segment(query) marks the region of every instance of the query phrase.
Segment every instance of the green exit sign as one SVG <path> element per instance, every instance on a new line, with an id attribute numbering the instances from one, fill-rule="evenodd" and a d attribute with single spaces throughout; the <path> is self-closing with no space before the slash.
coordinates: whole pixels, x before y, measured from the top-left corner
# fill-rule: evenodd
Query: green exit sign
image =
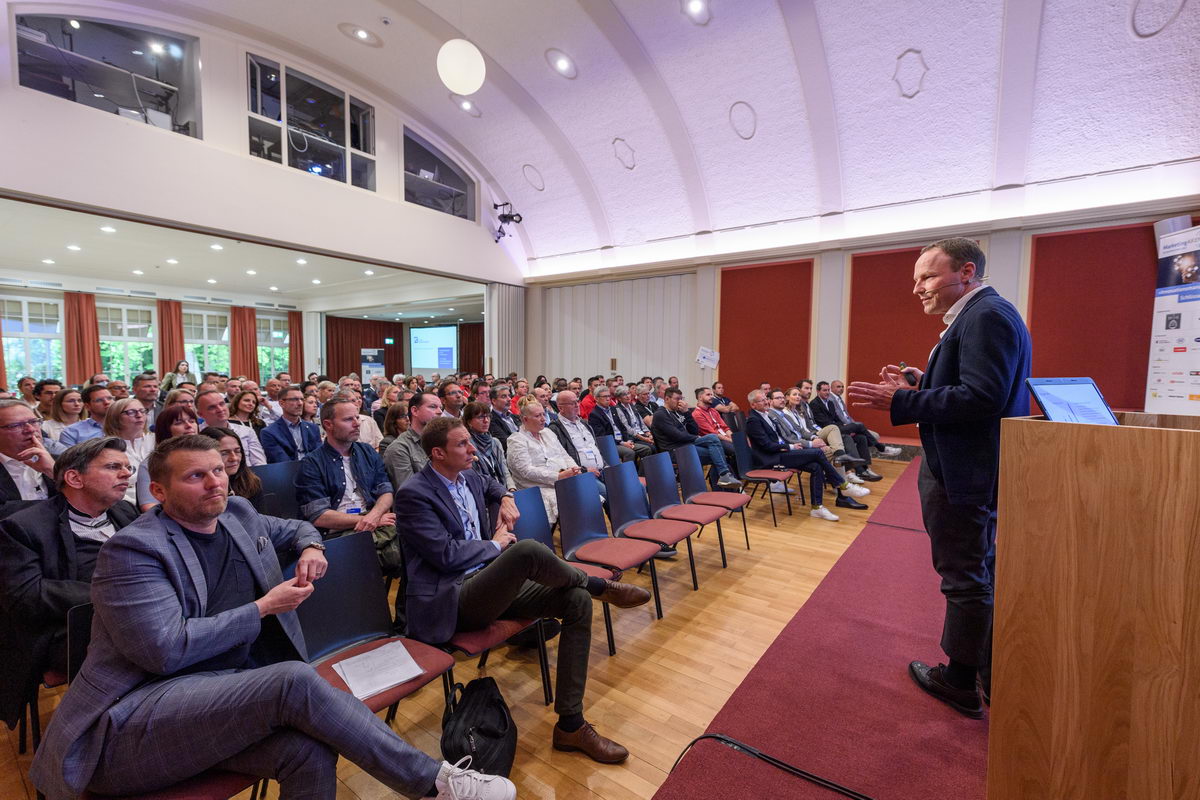
<path id="1" fill-rule="evenodd" d="M 386 337 L 384 340 L 384 344 L 387 345 L 393 345 L 394 343 L 394 338 L 390 337 Z"/>

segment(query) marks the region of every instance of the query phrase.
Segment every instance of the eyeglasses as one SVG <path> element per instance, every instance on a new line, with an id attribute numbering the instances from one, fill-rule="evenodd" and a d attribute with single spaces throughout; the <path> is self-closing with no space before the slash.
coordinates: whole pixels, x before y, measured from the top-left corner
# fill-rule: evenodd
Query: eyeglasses
<path id="1" fill-rule="evenodd" d="M 127 417 L 134 418 L 142 417 L 146 416 L 146 411 L 143 409 L 131 409 L 120 412 L 122 415 Z"/>
<path id="2" fill-rule="evenodd" d="M 30 427 L 35 428 L 40 427 L 41 422 L 35 418 L 19 422 L 2 425 L 0 425 L 0 430 L 15 432 Z"/>

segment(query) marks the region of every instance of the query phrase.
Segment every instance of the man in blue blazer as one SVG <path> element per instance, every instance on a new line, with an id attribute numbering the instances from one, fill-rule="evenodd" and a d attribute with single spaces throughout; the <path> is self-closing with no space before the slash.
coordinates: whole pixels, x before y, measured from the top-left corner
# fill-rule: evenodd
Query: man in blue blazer
<path id="1" fill-rule="evenodd" d="M 941 645 L 950 663 L 931 667 L 917 660 L 910 664 L 910 674 L 921 688 L 972 719 L 983 715 L 977 679 L 985 702 L 990 702 L 990 676 L 995 530 L 1001 418 L 1029 414 L 1029 397 L 1026 383 L 1032 359 L 1029 333 L 1017 309 L 984 283 L 985 257 L 975 240 L 952 237 L 924 247 L 915 265 L 914 290 L 926 314 L 941 314 L 947 327 L 930 355 L 926 370 L 885 366 L 880 384 L 854 382 L 849 391 L 855 404 L 889 411 L 893 425 L 917 422 L 925 454 L 918 479 L 924 521 L 930 537 L 933 560 L 947 604 Z M 917 379 L 917 386 L 909 385 L 905 373 Z"/>
<path id="2" fill-rule="evenodd" d="M 258 436 L 268 463 L 276 463 L 302 460 L 307 455 L 317 450 L 321 444 L 320 428 L 314 423 L 302 420 L 304 394 L 298 386 L 284 388 L 280 393 L 279 401 L 282 414 L 280 418 L 263 429 Z"/>
<path id="3" fill-rule="evenodd" d="M 337 794 L 336 760 L 340 753 L 395 791 L 411 796 L 460 797 L 463 783 L 473 784 L 476 797 L 512 800 L 516 792 L 506 780 L 459 770 L 415 750 L 350 694 L 334 688 L 305 663 L 306 647 L 295 611 L 327 568 L 319 533 L 306 522 L 260 516 L 245 499 L 228 497 L 228 483 L 215 440 L 201 436 L 178 436 L 159 446 L 148 460 L 152 492 L 161 504 L 112 536 L 101 548 L 91 582 L 95 616 L 86 660 L 55 713 L 30 770 L 33 783 L 52 800 L 74 798 L 84 790 L 113 795 L 152 793 L 215 767 L 279 780 L 282 798 L 328 798 Z M 295 578 L 284 582 L 279 561 L 298 558 Z"/>
<path id="4" fill-rule="evenodd" d="M 457 632 L 481 629 L 501 618 L 558 618 L 563 623 L 558 648 L 555 707 L 560 719 L 553 729 L 553 746 L 558 750 L 579 751 L 602 763 L 618 763 L 629 757 L 627 749 L 598 733 L 583 717 L 583 702 L 591 637 L 592 598 L 627 608 L 646 603 L 651 595 L 641 587 L 588 576 L 534 540 L 517 541 L 510 529 L 520 515 L 510 493 L 497 481 L 471 469 L 475 452 L 468 430 L 459 418 L 439 417 L 426 424 L 420 442 L 430 461 L 396 492 L 395 510 L 407 567 L 408 635 L 430 643 L 444 643 Z M 490 524 L 489 506 L 499 505 L 497 524 Z"/>

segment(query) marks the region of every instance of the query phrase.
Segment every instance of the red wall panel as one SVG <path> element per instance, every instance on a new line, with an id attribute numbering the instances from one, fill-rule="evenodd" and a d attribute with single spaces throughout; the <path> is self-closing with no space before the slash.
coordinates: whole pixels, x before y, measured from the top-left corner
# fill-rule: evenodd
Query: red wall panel
<path id="1" fill-rule="evenodd" d="M 718 347 L 721 357 L 718 371 L 728 396 L 746 410 L 746 394 L 764 380 L 780 386 L 793 384 L 807 375 L 809 367 L 813 261 L 811 259 L 777 264 L 725 268 L 720 271 L 720 330 Z"/>
<path id="2" fill-rule="evenodd" d="M 846 380 L 878 381 L 879 371 L 887 364 L 898 364 L 900 360 L 923 369 L 943 327 L 940 315 L 925 315 L 916 297 L 912 294 L 914 266 L 921 248 L 902 249 L 852 255 L 847 370 Z M 849 413 L 885 438 L 896 437 L 915 439 L 919 433 L 914 425 L 893 427 L 886 412 L 851 407 Z M 813 376 L 818 380 L 832 380 L 835 376 L 821 376 Z"/>
<path id="3" fill-rule="evenodd" d="M 1033 237 L 1030 285 L 1029 320 L 1033 344 L 1032 375 L 1039 377 L 1087 376 L 1094 378 L 1109 404 L 1117 408 L 1142 409 L 1149 353 L 1157 264 L 1156 245 L 1152 223 L 1038 235 Z"/>

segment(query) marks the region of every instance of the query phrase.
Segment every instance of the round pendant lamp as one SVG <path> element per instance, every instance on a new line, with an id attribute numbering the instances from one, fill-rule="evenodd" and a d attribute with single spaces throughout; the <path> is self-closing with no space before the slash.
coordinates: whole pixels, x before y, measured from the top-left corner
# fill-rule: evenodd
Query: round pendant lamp
<path id="1" fill-rule="evenodd" d="M 484 83 L 486 67 L 482 54 L 475 45 L 464 39 L 456 38 L 448 41 L 440 48 L 437 58 L 437 69 L 440 79 L 451 92 L 463 96 L 468 96 L 479 90 Z"/>

